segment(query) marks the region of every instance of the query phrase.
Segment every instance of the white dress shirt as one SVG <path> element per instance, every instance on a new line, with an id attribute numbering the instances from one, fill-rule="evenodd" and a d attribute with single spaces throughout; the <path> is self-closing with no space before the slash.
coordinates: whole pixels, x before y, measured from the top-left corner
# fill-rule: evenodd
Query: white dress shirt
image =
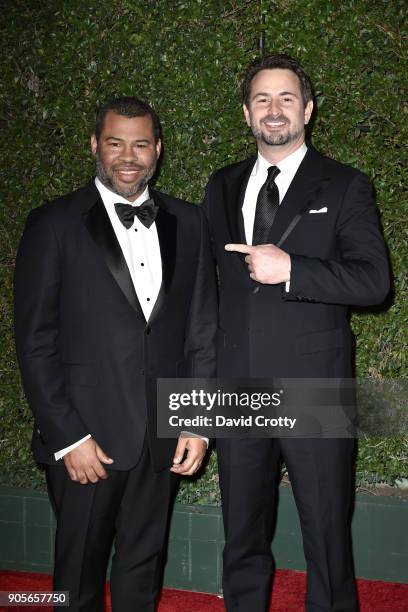
<path id="1" fill-rule="evenodd" d="M 253 231 L 257 200 L 260 189 L 267 179 L 267 175 L 268 169 L 272 164 L 263 157 L 258 150 L 258 156 L 255 164 L 252 170 L 246 189 L 242 210 L 244 222 L 245 233 L 247 244 L 252 245 Z M 281 203 L 307 151 L 307 147 L 304 142 L 298 149 L 275 165 L 281 170 L 275 180 L 279 193 L 279 203 Z"/>
<path id="2" fill-rule="evenodd" d="M 149 199 L 148 186 L 135 202 L 130 202 L 123 197 L 113 192 L 103 185 L 97 177 L 95 183 L 107 212 L 126 261 L 144 316 L 148 320 L 158 296 L 162 280 L 162 270 L 160 248 L 157 231 L 155 222 L 148 228 L 143 225 L 135 215 L 133 224 L 128 230 L 121 222 L 114 207 L 114 203 L 122 203 L 139 206 Z M 56 460 L 60 459 L 69 452 L 92 436 L 88 435 L 75 443 L 59 451 L 54 454 Z"/>
<path id="3" fill-rule="evenodd" d="M 137 296 L 146 319 L 148 320 L 158 296 L 162 280 L 162 269 L 160 248 L 156 226 L 155 222 L 147 229 L 135 215 L 133 224 L 128 230 L 121 222 L 114 207 L 114 203 L 122 203 L 139 206 L 149 199 L 148 186 L 135 202 L 130 202 L 123 197 L 111 191 L 96 177 L 95 184 L 100 194 L 124 256 L 134 285 Z"/>

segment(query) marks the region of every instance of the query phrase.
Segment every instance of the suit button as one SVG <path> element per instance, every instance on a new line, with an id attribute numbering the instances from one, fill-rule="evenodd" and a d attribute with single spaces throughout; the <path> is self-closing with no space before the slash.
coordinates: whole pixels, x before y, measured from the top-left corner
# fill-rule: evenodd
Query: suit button
<path id="1" fill-rule="evenodd" d="M 146 335 L 149 335 L 151 333 L 151 329 L 150 327 L 146 327 Z"/>
<path id="2" fill-rule="evenodd" d="M 259 293 L 260 289 L 260 287 L 259 286 L 255 286 L 252 290 L 252 293 L 255 294 Z"/>
<path id="3" fill-rule="evenodd" d="M 140 370 L 140 375 L 144 376 L 145 372 L 145 370 L 143 369 Z"/>

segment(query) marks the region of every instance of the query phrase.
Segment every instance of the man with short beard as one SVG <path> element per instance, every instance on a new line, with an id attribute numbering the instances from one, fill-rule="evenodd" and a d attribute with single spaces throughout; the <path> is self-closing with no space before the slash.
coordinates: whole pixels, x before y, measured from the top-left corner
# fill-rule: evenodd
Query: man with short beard
<path id="1" fill-rule="evenodd" d="M 104 610 L 104 581 L 113 540 L 115 545 L 111 576 L 112 609 L 117 612 L 153 612 L 160 585 L 162 558 L 169 509 L 179 474 L 190 475 L 198 470 L 206 450 L 206 440 L 183 432 L 177 441 L 156 438 L 156 381 L 157 377 L 213 376 L 215 367 L 216 293 L 203 211 L 149 187 L 161 150 L 159 118 L 148 104 L 134 97 L 114 99 L 100 108 L 90 144 L 97 163 L 97 177 L 81 189 L 31 211 L 17 255 L 15 278 L 15 331 L 17 352 L 25 391 L 35 419 L 33 442 L 34 458 L 45 466 L 48 491 L 57 519 L 54 590 L 69 591 L 69 611 L 98 612 Z"/>
<path id="2" fill-rule="evenodd" d="M 218 337 L 218 376 L 229 378 L 291 379 L 330 378 L 339 381 L 352 376 L 352 338 L 348 318 L 348 305 L 368 305 L 383 302 L 389 288 L 388 265 L 369 179 L 363 173 L 320 154 L 305 139 L 305 127 L 311 119 L 313 100 L 310 78 L 296 60 L 286 55 L 271 55 L 255 62 L 248 69 L 243 84 L 244 114 L 256 140 L 257 156 L 215 172 L 209 182 L 204 205 L 208 217 L 220 279 L 220 325 Z M 281 457 L 286 463 L 300 519 L 307 567 L 306 611 L 311 612 L 354 612 L 357 608 L 350 541 L 349 520 L 353 485 L 352 464 L 354 439 L 338 438 L 332 429 L 320 438 L 218 439 L 217 447 L 226 541 L 224 553 L 224 594 L 227 612 L 264 612 L 268 610 L 273 566 L 271 543 L 277 496 L 276 489 Z M 304 395 L 298 412 L 307 414 Z"/>

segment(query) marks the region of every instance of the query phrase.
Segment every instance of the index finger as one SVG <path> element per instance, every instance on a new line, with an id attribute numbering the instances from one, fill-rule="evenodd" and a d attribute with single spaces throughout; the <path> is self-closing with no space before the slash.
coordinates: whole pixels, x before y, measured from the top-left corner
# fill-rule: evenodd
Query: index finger
<path id="1" fill-rule="evenodd" d="M 224 248 L 228 251 L 233 251 L 246 254 L 250 254 L 253 251 L 254 247 L 250 245 L 244 244 L 226 244 Z"/>

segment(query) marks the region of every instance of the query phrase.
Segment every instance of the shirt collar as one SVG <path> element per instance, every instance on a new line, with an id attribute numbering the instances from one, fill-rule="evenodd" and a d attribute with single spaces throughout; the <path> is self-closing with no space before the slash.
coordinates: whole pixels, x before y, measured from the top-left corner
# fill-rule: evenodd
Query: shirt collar
<path id="1" fill-rule="evenodd" d="M 307 147 L 304 141 L 301 146 L 292 153 L 276 164 L 280 171 L 284 172 L 292 170 L 296 171 L 304 157 L 307 151 Z M 257 173 L 266 174 L 268 169 L 272 164 L 263 157 L 259 151 L 258 152 L 257 159 L 252 171 L 251 175 L 255 176 L 259 174 Z"/>
<path id="2" fill-rule="evenodd" d="M 109 189 L 102 183 L 97 176 L 95 179 L 95 185 L 99 192 L 103 202 L 107 206 L 112 206 L 116 203 L 122 203 L 129 204 L 133 206 L 138 206 L 142 204 L 149 199 L 149 190 L 147 186 L 141 195 L 133 202 L 131 202 L 122 196 L 114 192 Z"/>

